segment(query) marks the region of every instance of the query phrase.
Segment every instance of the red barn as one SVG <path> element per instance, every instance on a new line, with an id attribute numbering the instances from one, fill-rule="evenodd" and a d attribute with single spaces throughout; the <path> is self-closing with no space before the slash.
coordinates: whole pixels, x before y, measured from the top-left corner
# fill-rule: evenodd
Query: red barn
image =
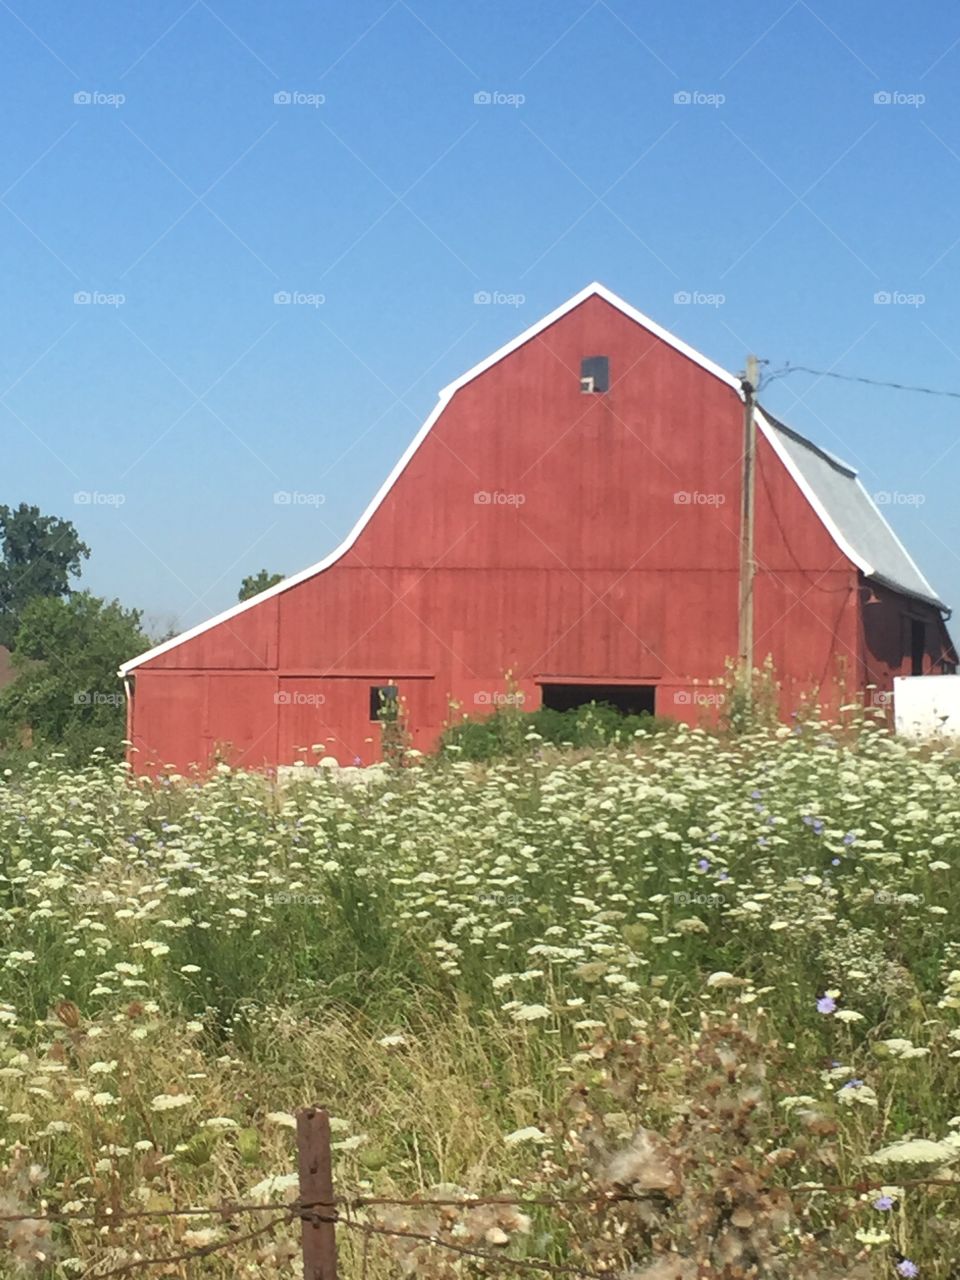
<path id="1" fill-rule="evenodd" d="M 398 689 L 415 747 L 428 751 L 453 714 L 489 711 L 516 688 L 528 709 L 598 700 L 698 722 L 719 700 L 715 684 L 737 647 L 744 397 L 741 382 L 595 283 L 441 391 L 438 404 L 344 543 L 324 560 L 124 665 L 136 769 L 208 763 L 215 753 L 252 768 L 294 763 L 315 743 L 344 763 L 380 758 L 379 690 Z M 868 496 L 854 470 L 758 408 L 755 501 L 754 662 L 773 657 L 786 717 L 804 695 L 831 705 L 874 686 L 888 692 L 894 675 L 952 670 L 956 657 L 944 624 L 946 609 Z"/>

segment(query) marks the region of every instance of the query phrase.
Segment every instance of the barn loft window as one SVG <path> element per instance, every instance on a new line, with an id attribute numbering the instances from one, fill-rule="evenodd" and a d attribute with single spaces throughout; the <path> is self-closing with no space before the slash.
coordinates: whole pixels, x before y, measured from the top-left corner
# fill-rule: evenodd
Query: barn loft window
<path id="1" fill-rule="evenodd" d="M 926 627 L 924 621 L 911 618 L 910 625 L 911 675 L 918 676 L 924 674 L 924 657 L 926 649 Z"/>
<path id="2" fill-rule="evenodd" d="M 541 686 L 543 707 L 559 711 L 568 711 L 594 703 L 609 705 L 625 715 L 654 714 L 656 688 L 652 685 L 607 685 L 590 683 L 584 684 L 553 684 L 545 683 Z"/>
<path id="3" fill-rule="evenodd" d="M 396 685 L 375 685 L 370 687 L 370 704 L 369 717 L 370 721 L 391 722 L 397 720 L 398 708 L 398 689 Z"/>
<path id="4" fill-rule="evenodd" d="M 581 392 L 588 393 L 603 393 L 609 391 L 609 356 L 589 356 L 582 359 L 580 382 Z"/>

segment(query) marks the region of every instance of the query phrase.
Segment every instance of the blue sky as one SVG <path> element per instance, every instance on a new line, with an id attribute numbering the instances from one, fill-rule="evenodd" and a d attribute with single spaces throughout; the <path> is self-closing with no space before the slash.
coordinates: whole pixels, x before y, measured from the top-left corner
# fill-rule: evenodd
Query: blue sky
<path id="1" fill-rule="evenodd" d="M 28 501 L 73 520 L 92 549 L 83 584 L 145 610 L 153 627 L 189 626 L 234 602 L 241 577 L 263 566 L 290 574 L 321 558 L 344 537 L 435 402 L 438 389 L 595 278 L 735 373 L 753 349 L 776 370 L 790 362 L 878 379 L 960 390 L 960 228 L 956 215 L 960 193 L 960 9 L 879 1 L 656 5 L 625 0 L 495 0 L 470 6 L 435 0 L 355 0 L 350 4 L 193 0 L 42 6 L 15 0 L 0 7 L 6 66 L 0 96 L 8 130 L 2 157 L 0 413 L 4 458 L 0 502 Z M 942 597 L 960 605 L 960 505 L 956 500 L 960 403 L 797 374 L 772 382 L 764 397 L 774 411 L 856 466 Z M 323 495 L 313 503 L 276 504 L 278 491 Z M 512 301 L 475 304 L 481 292 L 509 295 Z"/>

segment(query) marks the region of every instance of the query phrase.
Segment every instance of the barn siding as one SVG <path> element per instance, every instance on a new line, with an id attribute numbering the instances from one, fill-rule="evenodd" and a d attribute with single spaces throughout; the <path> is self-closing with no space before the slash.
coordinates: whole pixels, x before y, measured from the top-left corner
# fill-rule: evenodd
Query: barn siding
<path id="1" fill-rule="evenodd" d="M 484 709 L 510 669 L 531 706 L 537 706 L 542 676 L 635 680 L 657 685 L 657 711 L 696 721 L 703 715 L 689 691 L 723 675 L 725 658 L 736 654 L 742 407 L 735 391 L 595 295 L 457 391 L 350 550 L 331 567 L 152 659 L 138 670 L 134 723 L 140 763 L 206 761 L 215 742 L 229 743 L 244 763 L 291 763 L 302 748 L 317 745 L 345 762 L 378 758 L 380 726 L 369 722 L 369 685 L 395 678 L 408 704 L 415 745 L 427 751 L 448 717 L 451 698 L 470 714 Z M 784 715 L 809 691 L 835 706 L 863 677 L 856 568 L 843 556 L 763 436 L 758 442 L 756 661 L 771 652 L 783 683 Z M 610 392 L 591 397 L 578 389 L 581 356 L 610 356 Z M 509 503 L 477 502 L 477 493 L 515 495 Z"/>

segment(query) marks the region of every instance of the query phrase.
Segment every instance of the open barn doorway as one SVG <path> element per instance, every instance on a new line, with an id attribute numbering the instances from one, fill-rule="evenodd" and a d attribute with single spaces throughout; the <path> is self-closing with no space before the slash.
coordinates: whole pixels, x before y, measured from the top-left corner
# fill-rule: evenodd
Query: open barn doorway
<path id="1" fill-rule="evenodd" d="M 543 707 L 559 711 L 567 711 L 592 703 L 604 703 L 612 706 L 625 715 L 655 714 L 655 686 L 642 684 L 560 683 L 541 683 Z"/>

